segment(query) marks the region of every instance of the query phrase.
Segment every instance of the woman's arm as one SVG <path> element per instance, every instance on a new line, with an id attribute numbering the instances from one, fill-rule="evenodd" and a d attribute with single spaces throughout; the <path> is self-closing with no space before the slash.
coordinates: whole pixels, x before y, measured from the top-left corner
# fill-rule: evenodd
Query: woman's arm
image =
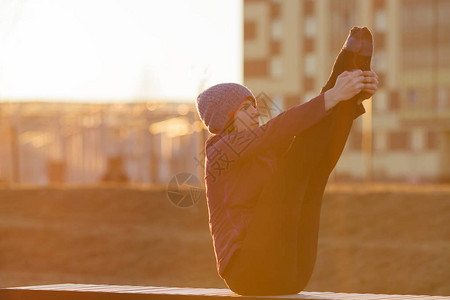
<path id="1" fill-rule="evenodd" d="M 375 72 L 371 71 L 364 71 L 361 74 L 360 72 L 352 74 L 357 76 L 361 75 L 364 76 L 363 82 L 363 87 L 361 91 L 365 98 L 356 101 L 355 110 L 353 118 L 354 119 L 366 112 L 362 102 L 374 95 L 377 89 L 378 85 L 378 76 Z M 324 92 L 325 96 L 326 109 L 327 109 L 327 105 L 333 107 L 338 103 L 346 99 L 348 95 L 344 95 L 336 96 L 337 91 L 333 88 Z M 334 86 L 339 90 L 341 90 L 341 86 L 343 83 L 339 81 L 339 75 Z M 344 72 L 340 75 L 344 76 L 349 75 Z M 335 99 L 340 97 L 342 99 Z M 329 100 L 326 99 L 329 98 Z"/>
<path id="2" fill-rule="evenodd" d="M 239 160 L 243 160 L 253 156 L 286 142 L 290 139 L 306 130 L 318 122 L 325 116 L 329 114 L 334 106 L 341 101 L 351 98 L 362 90 L 365 86 L 363 73 L 360 69 L 353 71 L 346 71 L 339 75 L 333 88 L 321 94 L 307 102 L 293 107 L 283 112 L 263 125 L 253 130 L 247 130 L 222 136 L 213 145 L 207 145 L 206 150 L 207 157 L 210 163 L 224 162 L 227 166 Z"/>
<path id="3" fill-rule="evenodd" d="M 335 106 L 339 102 L 350 99 L 355 95 L 363 91 L 367 93 L 369 97 L 374 94 L 377 88 L 378 81 L 376 73 L 372 71 L 366 71 L 356 70 L 354 71 L 346 71 L 342 73 L 338 76 L 334 87 L 330 89 L 325 92 L 325 102 L 326 110 L 328 110 Z"/>
<path id="4" fill-rule="evenodd" d="M 273 118 L 263 125 L 253 130 L 245 130 L 221 136 L 219 139 L 214 138 L 215 143 L 207 146 L 206 150 L 208 159 L 213 160 L 220 159 L 234 162 L 238 160 L 243 160 L 258 154 L 283 143 L 287 143 L 291 138 L 307 129 L 316 123 L 329 113 L 325 109 L 324 94 L 321 94 L 305 103 L 292 107 Z"/>

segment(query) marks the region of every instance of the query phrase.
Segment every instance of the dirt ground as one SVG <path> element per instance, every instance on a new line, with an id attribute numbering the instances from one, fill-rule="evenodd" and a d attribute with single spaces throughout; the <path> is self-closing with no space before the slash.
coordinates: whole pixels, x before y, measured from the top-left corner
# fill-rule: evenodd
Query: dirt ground
<path id="1" fill-rule="evenodd" d="M 166 190 L 123 186 L 119 187 L 107 187 L 0 189 L 0 287 L 58 283 L 92 283 L 192 287 L 226 287 L 216 272 L 212 242 L 209 234 L 207 210 L 204 195 L 195 206 L 188 208 L 175 207 L 167 198 Z M 317 291 L 450 295 L 450 186 L 354 185 L 327 187 L 322 211 L 318 258 L 313 276 L 306 290 Z"/>

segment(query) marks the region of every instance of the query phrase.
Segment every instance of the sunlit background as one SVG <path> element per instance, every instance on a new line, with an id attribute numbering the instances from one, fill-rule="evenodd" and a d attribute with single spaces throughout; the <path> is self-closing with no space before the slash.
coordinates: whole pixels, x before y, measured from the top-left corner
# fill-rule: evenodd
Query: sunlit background
<path id="1" fill-rule="evenodd" d="M 0 142 L 0 182 L 7 184 L 95 184 L 106 181 L 117 181 L 140 184 L 166 184 L 176 173 L 189 172 L 203 179 L 203 145 L 209 135 L 198 118 L 194 105 L 198 92 L 218 82 L 243 82 L 257 95 L 260 106 L 270 108 L 262 116 L 261 124 L 284 110 L 308 100 L 317 95 L 328 76 L 335 58 L 352 26 L 367 26 L 373 33 L 375 47 L 371 65 L 380 77 L 379 90 L 372 100 L 364 102 L 367 113 L 355 122 L 345 150 L 330 180 L 334 182 L 447 182 L 450 177 L 449 91 L 450 81 L 450 25 L 446 14 L 450 13 L 450 1 L 337 0 L 269 1 L 170 0 L 166 1 L 50 1 L 2 0 L 0 4 Z"/>
<path id="2" fill-rule="evenodd" d="M 241 28 L 242 8 L 240 1 L 197 0 L 185 1 L 179 0 L 157 1 L 115 1 L 97 0 L 93 1 L 1 0 L 0 5 L 0 97 L 5 101 L 43 100 L 55 102 L 76 101 L 92 102 L 131 101 L 137 98 L 157 99 L 167 101 L 191 101 L 202 86 L 223 81 L 242 81 L 242 32 Z"/>
<path id="3" fill-rule="evenodd" d="M 174 174 L 171 165 L 176 165 L 173 155 L 181 161 L 187 161 L 177 153 L 181 150 L 180 138 L 189 144 L 189 164 L 177 167 L 193 173 L 199 164 L 194 160 L 198 155 L 199 144 L 194 133 L 203 131 L 201 124 L 196 121 L 192 105 L 201 89 L 219 82 L 243 82 L 242 46 L 242 14 L 243 6 L 241 1 L 196 0 L 142 1 L 47 1 L 5 0 L 0 2 L 0 100 L 3 104 L 1 108 L 0 182 L 45 185 L 49 183 L 97 183 L 102 179 L 114 181 L 119 178 L 123 181 L 147 184 L 165 182 Z"/>

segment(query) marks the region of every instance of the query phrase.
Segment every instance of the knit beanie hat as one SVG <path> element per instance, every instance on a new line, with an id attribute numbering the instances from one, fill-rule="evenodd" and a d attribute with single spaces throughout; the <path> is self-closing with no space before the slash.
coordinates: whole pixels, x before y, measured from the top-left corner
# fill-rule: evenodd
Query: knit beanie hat
<path id="1" fill-rule="evenodd" d="M 222 83 L 213 86 L 203 91 L 197 98 L 196 108 L 202 121 L 211 133 L 218 133 L 222 131 L 229 120 L 233 118 L 236 110 L 243 100 L 249 97 L 255 100 L 255 98 L 251 91 L 243 85 L 235 83 Z"/>

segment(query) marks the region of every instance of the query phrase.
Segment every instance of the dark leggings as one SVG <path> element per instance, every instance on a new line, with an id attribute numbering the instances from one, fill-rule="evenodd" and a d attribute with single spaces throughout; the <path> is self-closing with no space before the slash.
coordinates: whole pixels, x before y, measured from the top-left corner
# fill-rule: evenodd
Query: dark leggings
<path id="1" fill-rule="evenodd" d="M 259 198 L 241 248 L 235 252 L 223 275 L 225 282 L 232 291 L 242 295 L 268 295 L 297 294 L 305 288 L 312 274 L 316 258 L 322 196 L 329 176 L 340 156 L 344 147 L 353 122 L 357 100 L 362 98 L 360 94 L 352 99 L 339 103 L 327 117 L 295 138 L 289 149 L 281 159 L 270 183 L 265 186 Z M 337 76 L 344 71 L 357 68 L 365 70 L 370 69 L 370 57 L 362 57 L 342 49 L 336 60 L 330 77 L 321 92 L 324 92 L 334 86 Z"/>

